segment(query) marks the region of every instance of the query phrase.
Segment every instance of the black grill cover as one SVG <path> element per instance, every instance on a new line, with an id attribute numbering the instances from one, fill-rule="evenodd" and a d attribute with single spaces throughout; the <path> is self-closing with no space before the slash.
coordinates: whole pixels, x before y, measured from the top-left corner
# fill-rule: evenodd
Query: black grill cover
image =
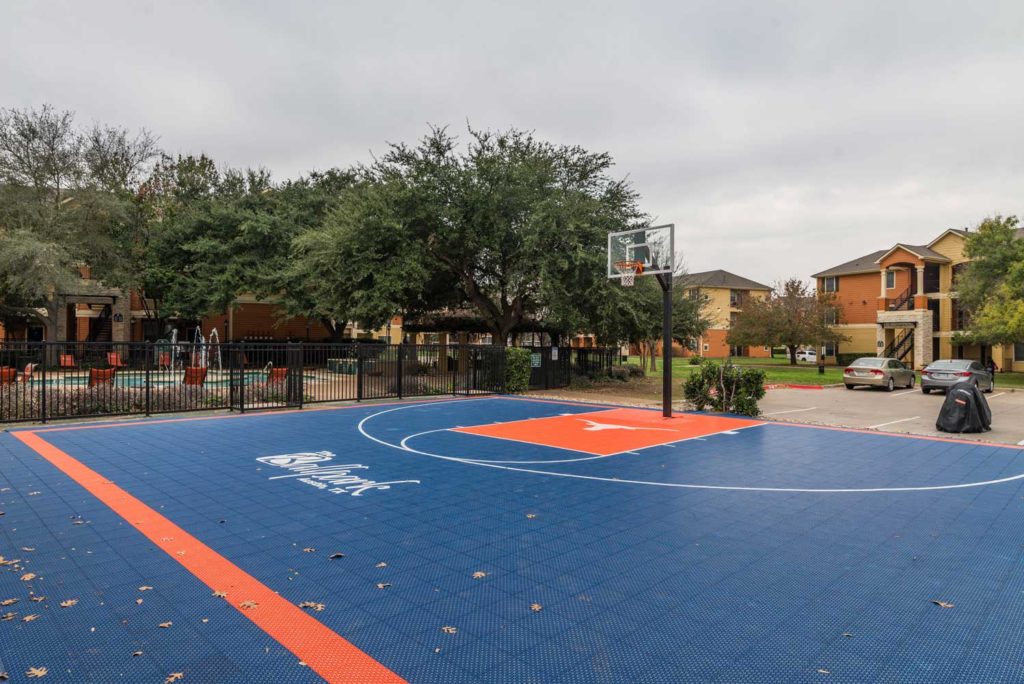
<path id="1" fill-rule="evenodd" d="M 936 430 L 953 433 L 971 433 L 987 431 L 991 429 L 991 412 L 986 400 L 981 391 L 973 384 L 969 382 L 959 382 L 948 390 L 936 423 Z"/>

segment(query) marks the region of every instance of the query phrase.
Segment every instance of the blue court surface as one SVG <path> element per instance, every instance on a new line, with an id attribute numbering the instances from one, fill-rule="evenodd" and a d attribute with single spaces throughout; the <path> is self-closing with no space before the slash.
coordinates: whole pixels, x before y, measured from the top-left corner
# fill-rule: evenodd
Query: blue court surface
<path id="1" fill-rule="evenodd" d="M 771 423 L 707 423 L 696 413 L 681 418 L 688 431 L 613 422 L 605 406 L 491 397 L 226 416 L 38 428 L 0 434 L 0 669 L 19 682 L 45 667 L 45 682 L 618 682 L 1024 682 L 1024 457 L 1018 448 Z M 549 445 L 577 428 L 589 441 L 577 449 Z M 616 451 L 612 446 L 634 434 L 659 443 Z M 473 429 L 520 432 L 517 438 L 474 433 Z"/>

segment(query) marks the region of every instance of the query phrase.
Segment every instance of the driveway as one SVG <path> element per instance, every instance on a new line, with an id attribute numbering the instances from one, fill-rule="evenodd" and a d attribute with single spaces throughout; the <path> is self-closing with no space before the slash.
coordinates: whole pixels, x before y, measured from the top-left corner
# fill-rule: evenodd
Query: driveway
<path id="1" fill-rule="evenodd" d="M 873 429 L 886 432 L 897 432 L 933 436 L 958 436 L 936 431 L 934 427 L 937 416 L 945 396 L 938 393 L 924 395 L 919 389 L 899 390 L 889 393 L 869 388 L 846 389 L 840 386 L 818 390 L 786 389 L 769 390 L 760 404 L 764 417 L 773 420 L 823 425 Z M 964 434 L 957 437 L 972 440 L 1012 444 L 1024 446 L 1024 391 L 1002 390 L 997 389 L 995 393 L 986 395 L 993 414 L 992 431 L 981 434 Z"/>

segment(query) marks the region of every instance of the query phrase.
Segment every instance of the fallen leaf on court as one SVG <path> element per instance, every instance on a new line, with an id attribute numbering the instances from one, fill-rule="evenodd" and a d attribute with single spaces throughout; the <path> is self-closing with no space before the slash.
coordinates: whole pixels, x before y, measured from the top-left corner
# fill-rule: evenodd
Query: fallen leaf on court
<path id="1" fill-rule="evenodd" d="M 0 673 L 0 681 L 6 681 L 10 678 L 8 673 L 4 671 Z"/>
<path id="2" fill-rule="evenodd" d="M 27 678 L 40 678 L 45 676 L 48 672 L 48 667 L 30 667 L 26 672 Z"/>
<path id="3" fill-rule="evenodd" d="M 434 653 L 437 654 L 439 654 L 441 651 L 442 650 L 438 647 L 434 649 Z"/>
<path id="4" fill-rule="evenodd" d="M 820 668 L 816 671 L 820 674 L 830 674 L 832 673 L 828 670 L 824 668 Z"/>
<path id="5" fill-rule="evenodd" d="M 154 588 L 150 586 L 141 586 L 137 589 L 141 592 L 144 591 L 152 590 Z"/>
<path id="6" fill-rule="evenodd" d="M 239 604 L 240 608 L 245 609 L 252 609 L 258 606 L 258 604 L 256 601 L 248 600 Z"/>
<path id="7" fill-rule="evenodd" d="M 387 567 L 387 563 L 385 562 L 378 562 L 375 567 L 378 568 L 383 568 Z"/>
<path id="8" fill-rule="evenodd" d="M 164 684 L 171 684 L 174 682 L 184 679 L 184 674 L 180 672 L 176 672 L 169 675 L 165 680 Z"/>
<path id="9" fill-rule="evenodd" d="M 441 629 L 442 632 L 448 634 L 457 634 L 457 628 L 453 626 L 442 626 Z"/>
<path id="10" fill-rule="evenodd" d="M 316 551 L 317 550 L 313 547 L 305 547 L 307 548 L 303 548 L 303 552 L 308 553 L 312 553 Z"/>
<path id="11" fill-rule="evenodd" d="M 845 632 L 840 635 L 846 638 L 851 638 L 854 636 L 853 634 L 848 632 Z"/>
<path id="12" fill-rule="evenodd" d="M 947 602 L 938 600 L 931 600 L 931 604 L 932 603 L 942 608 L 953 608 L 955 604 Z"/>
<path id="13" fill-rule="evenodd" d="M 536 612 L 534 613 L 540 612 L 543 608 L 542 604 L 536 603 L 532 603 L 530 607 L 531 611 Z"/>
<path id="14" fill-rule="evenodd" d="M 143 655 L 143 651 L 139 650 L 140 651 L 135 651 L 131 654 L 133 658 L 134 657 L 138 657 Z"/>
<path id="15" fill-rule="evenodd" d="M 180 551 L 176 551 L 176 555 L 182 556 L 186 555 L 186 551 L 182 550 L 178 550 Z"/>
<path id="16" fill-rule="evenodd" d="M 303 661 L 298 661 L 298 666 L 304 667 L 308 667 L 307 663 Z"/>
<path id="17" fill-rule="evenodd" d="M 76 525 L 83 525 L 84 523 L 84 521 L 80 520 L 76 520 L 71 524 Z"/>
<path id="18" fill-rule="evenodd" d="M 381 590 L 386 589 L 392 586 L 391 583 L 378 583 L 377 582 L 376 587 Z"/>
<path id="19" fill-rule="evenodd" d="M 209 622 L 209 619 L 207 618 L 202 618 L 201 622 L 204 623 L 204 624 Z"/>
<path id="20" fill-rule="evenodd" d="M 161 628 L 165 629 L 169 628 L 173 625 L 173 621 L 167 621 L 157 625 Z"/>
<path id="21" fill-rule="evenodd" d="M 21 547 L 21 550 L 25 552 L 31 552 L 35 551 L 35 547 Z"/>
<path id="22" fill-rule="evenodd" d="M 23 581 L 30 581 L 36 578 L 36 575 L 33 573 L 26 573 L 19 578 Z"/>
<path id="23" fill-rule="evenodd" d="M 305 601 L 298 604 L 299 608 L 308 608 L 318 612 L 323 611 L 325 607 L 324 604 L 310 601 Z"/>
<path id="24" fill-rule="evenodd" d="M 20 600 L 17 598 L 9 598 L 11 599 L 6 599 L 2 601 L 0 601 L 0 606 L 7 606 L 12 605 L 18 602 Z"/>
<path id="25" fill-rule="evenodd" d="M 41 602 L 46 600 L 48 598 L 45 596 L 34 596 L 29 599 L 33 602 Z"/>
<path id="26" fill-rule="evenodd" d="M 174 539 L 174 537 L 162 537 L 160 540 L 166 542 L 175 540 Z"/>
<path id="27" fill-rule="evenodd" d="M 9 621 L 13 619 L 13 618 L 17 616 L 17 612 L 8 612 L 0 616 L 0 621 Z"/>
<path id="28" fill-rule="evenodd" d="M 337 559 L 342 558 L 346 555 L 340 552 L 336 552 L 327 557 L 330 559 Z"/>
<path id="29" fill-rule="evenodd" d="M 487 573 L 483 571 L 475 571 L 472 576 L 475 579 L 479 579 L 483 578 L 487 576 Z"/>
<path id="30" fill-rule="evenodd" d="M 0 566 L 4 566 L 13 565 L 19 563 L 21 559 L 6 559 L 4 556 L 0 555 Z"/>
<path id="31" fill-rule="evenodd" d="M 78 603 L 78 599 L 71 599 L 60 602 L 60 607 L 65 608 L 74 606 Z"/>
<path id="32" fill-rule="evenodd" d="M 31 614 L 27 615 L 22 618 L 22 622 L 30 622 L 34 621 L 40 617 L 38 614 Z"/>
<path id="33" fill-rule="evenodd" d="M 537 517 L 537 514 L 533 513 L 530 513 L 525 516 L 529 519 L 533 519 Z"/>
<path id="34" fill-rule="evenodd" d="M 217 590 L 212 593 L 212 597 L 225 598 L 227 595 L 227 591 Z"/>
<path id="35" fill-rule="evenodd" d="M 39 491 L 33 491 L 28 493 L 28 496 L 36 496 L 41 494 L 41 492 Z"/>
<path id="36" fill-rule="evenodd" d="M 142 598 L 137 598 L 135 602 L 136 602 L 137 605 L 142 605 L 144 601 L 143 600 Z"/>

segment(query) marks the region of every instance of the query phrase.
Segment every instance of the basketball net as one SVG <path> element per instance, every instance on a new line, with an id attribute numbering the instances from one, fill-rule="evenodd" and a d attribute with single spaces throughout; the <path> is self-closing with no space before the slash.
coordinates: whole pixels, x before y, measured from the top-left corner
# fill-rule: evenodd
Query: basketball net
<path id="1" fill-rule="evenodd" d="M 613 263 L 616 269 L 621 274 L 620 281 L 621 285 L 625 287 L 632 287 L 635 283 L 635 277 L 643 272 L 643 265 L 641 261 L 633 260 L 624 260 Z"/>

